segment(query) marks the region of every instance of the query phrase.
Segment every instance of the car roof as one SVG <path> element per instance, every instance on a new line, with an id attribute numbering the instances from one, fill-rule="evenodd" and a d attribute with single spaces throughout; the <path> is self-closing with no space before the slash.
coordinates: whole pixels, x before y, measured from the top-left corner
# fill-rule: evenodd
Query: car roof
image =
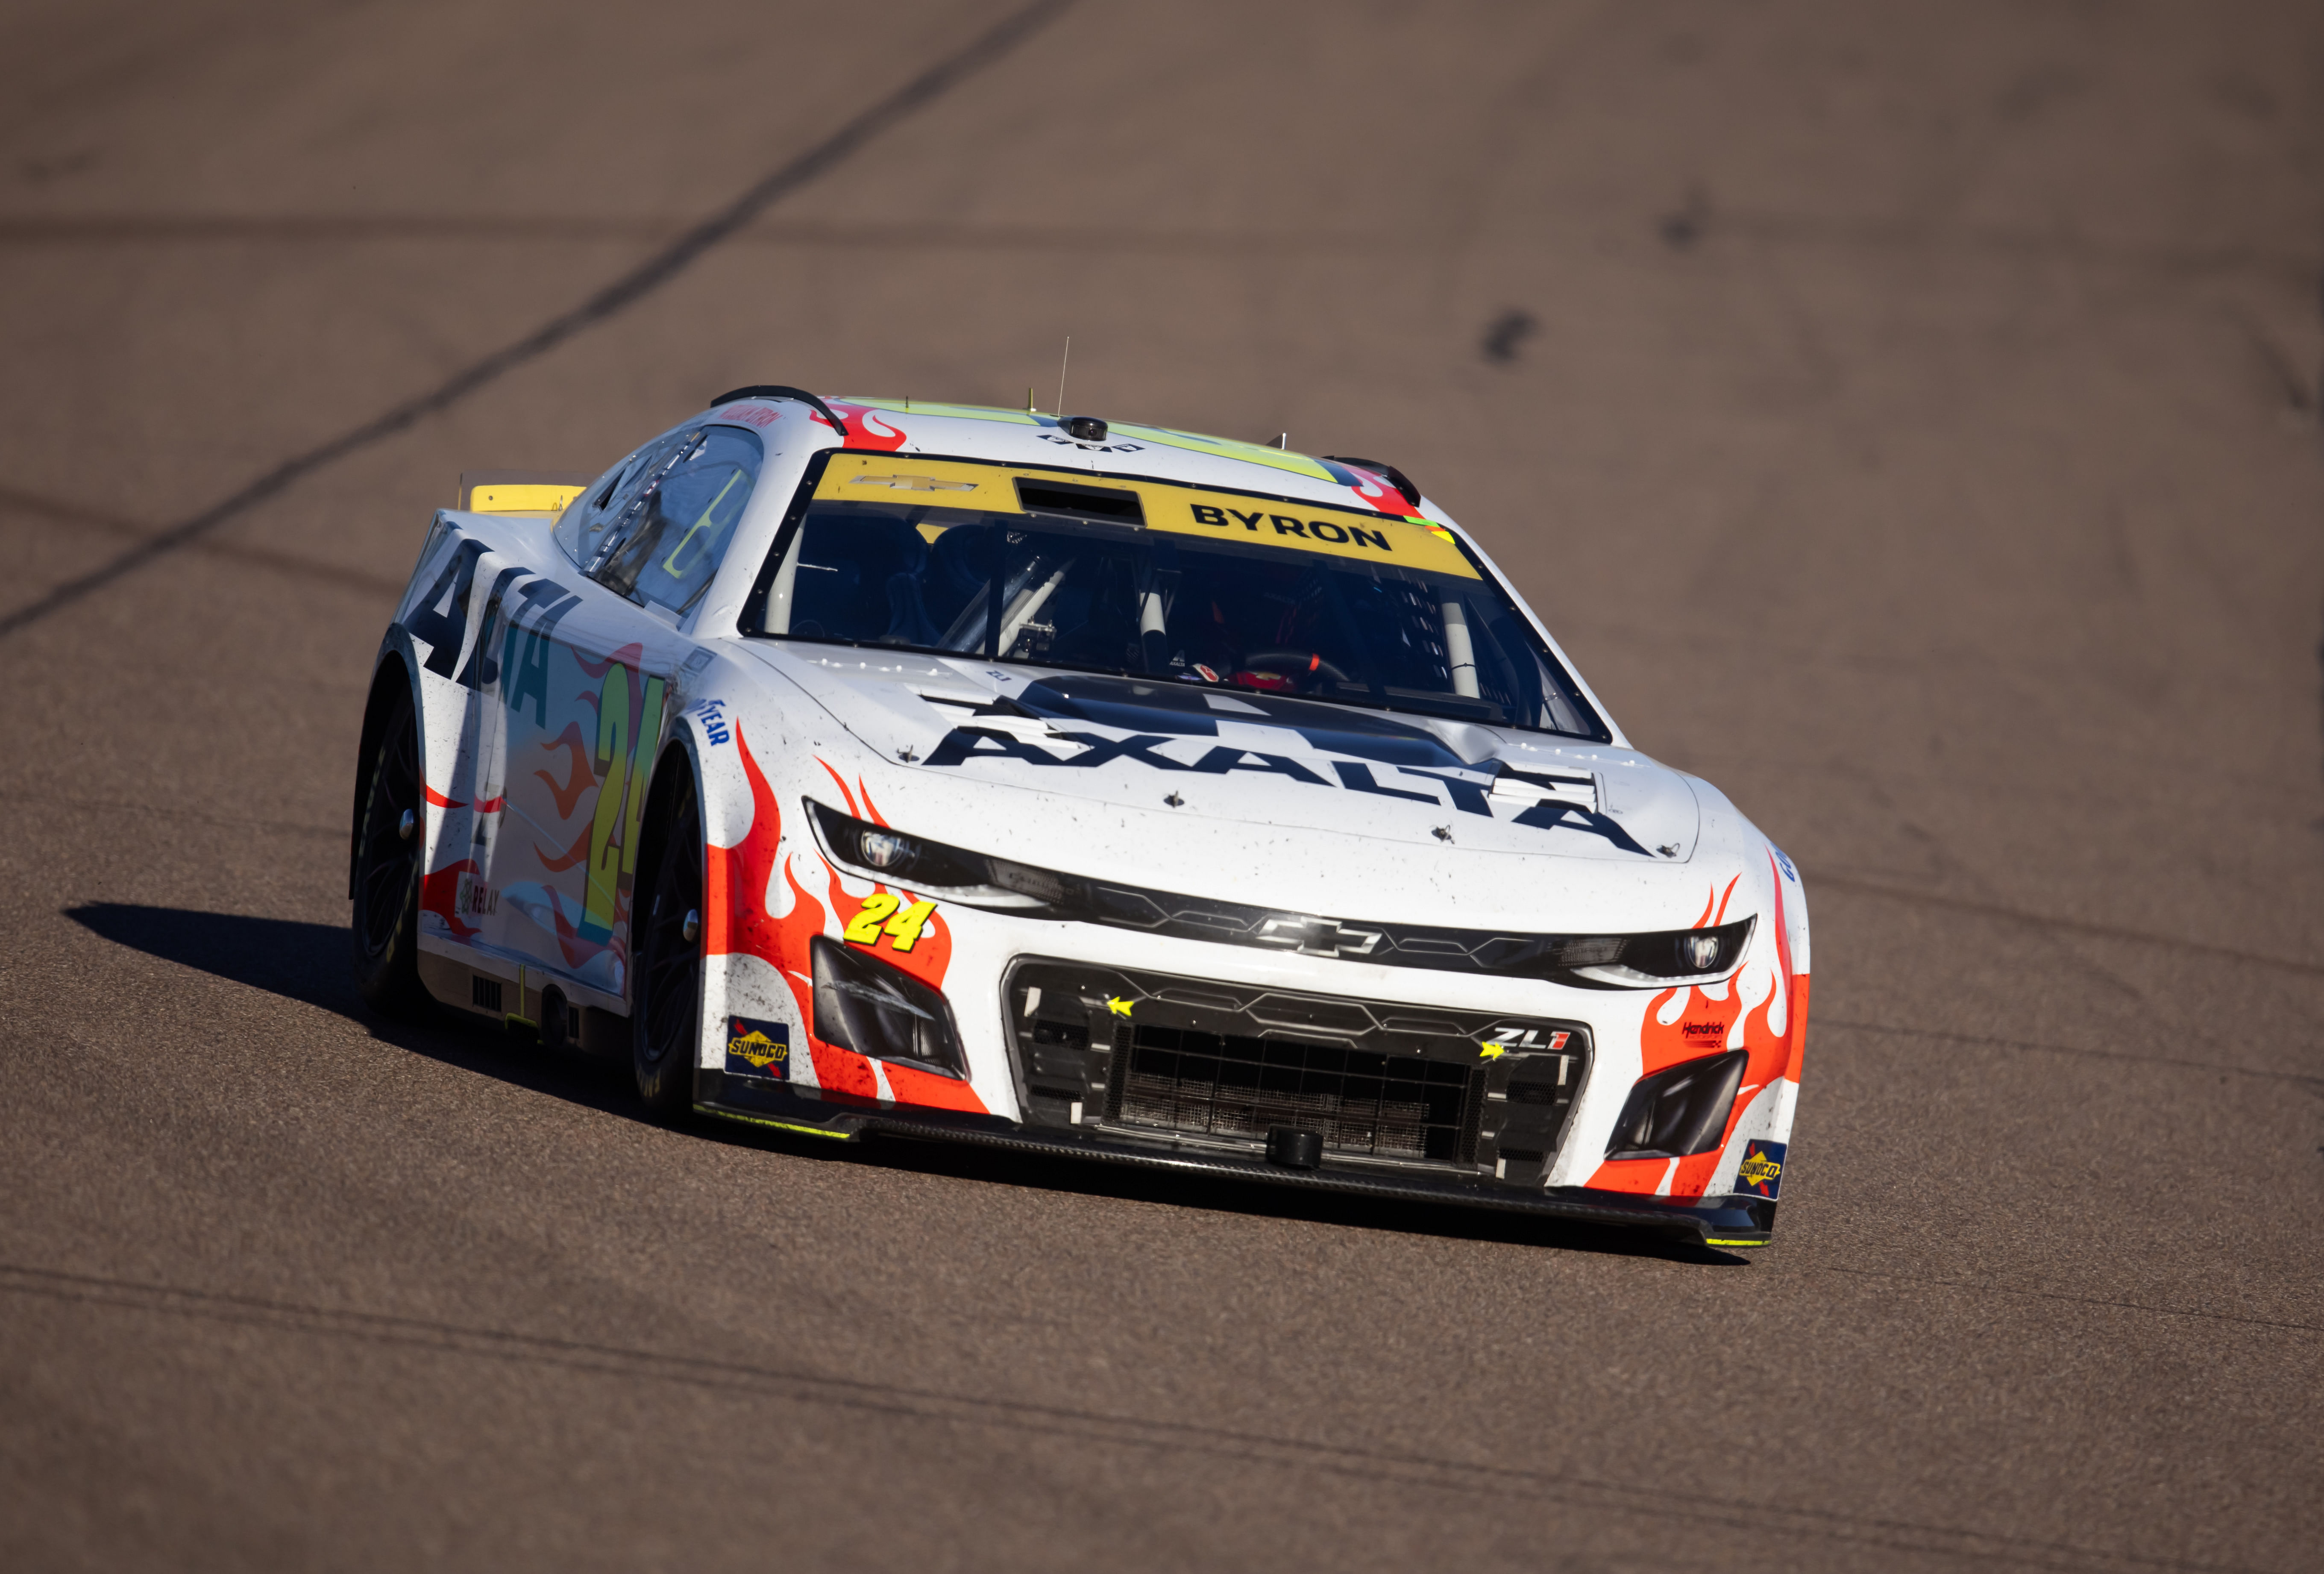
<path id="1" fill-rule="evenodd" d="M 1302 499 L 1405 517 L 1426 517 L 1450 523 L 1434 506 L 1410 502 L 1387 476 L 1337 459 L 1269 446 L 1135 422 L 1109 421 L 1105 437 L 1091 441 L 1069 434 L 1061 417 L 1027 410 L 870 396 L 835 396 L 822 403 L 845 421 L 848 449 L 946 456 L 1140 477 Z M 829 423 L 794 399 L 769 394 L 733 398 L 713 407 L 708 419 L 768 429 L 778 420 L 807 420 L 825 435 Z"/>

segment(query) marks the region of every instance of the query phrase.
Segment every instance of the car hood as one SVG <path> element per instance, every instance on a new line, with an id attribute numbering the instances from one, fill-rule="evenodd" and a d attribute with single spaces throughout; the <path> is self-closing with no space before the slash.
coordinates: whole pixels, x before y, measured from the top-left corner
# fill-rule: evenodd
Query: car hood
<path id="1" fill-rule="evenodd" d="M 1688 864 L 1696 854 L 1703 814 L 1690 779 L 1632 750 L 1457 721 L 1318 702 L 1282 695 L 886 653 L 749 641 L 749 653 L 805 690 L 870 752 L 921 777 L 1017 787 L 1108 806 L 1268 829 L 1334 832 L 1435 848 L 1532 855 L 1642 867 Z"/>

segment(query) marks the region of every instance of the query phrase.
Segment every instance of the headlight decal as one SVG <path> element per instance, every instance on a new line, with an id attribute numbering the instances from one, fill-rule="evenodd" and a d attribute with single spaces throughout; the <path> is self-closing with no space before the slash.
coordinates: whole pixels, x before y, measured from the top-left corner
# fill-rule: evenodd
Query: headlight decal
<path id="1" fill-rule="evenodd" d="M 952 955 L 951 927 L 942 915 L 942 903 L 908 881 L 906 866 L 894 871 L 864 869 L 848 859 L 844 865 L 824 859 L 831 907 L 841 938 L 853 946 L 872 949 L 885 961 L 938 992 L 944 988 Z M 890 829 L 860 778 L 853 790 L 827 761 L 817 760 L 848 803 L 851 815 L 866 834 L 908 845 L 913 840 Z M 850 880 L 870 884 L 861 896 L 846 888 Z"/>

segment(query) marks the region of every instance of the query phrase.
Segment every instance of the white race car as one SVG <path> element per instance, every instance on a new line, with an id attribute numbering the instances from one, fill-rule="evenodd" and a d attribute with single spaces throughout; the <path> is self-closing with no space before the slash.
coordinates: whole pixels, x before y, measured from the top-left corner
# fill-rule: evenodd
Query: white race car
<path id="1" fill-rule="evenodd" d="M 1792 864 L 1715 789 L 1635 752 L 1485 553 L 1395 468 L 1103 420 L 738 389 L 582 486 L 499 472 L 464 485 L 461 510 L 438 513 L 380 653 L 363 728 L 350 869 L 355 971 L 378 1009 L 457 1008 L 630 1061 L 647 1105 L 844 1140 L 899 1133 L 1333 1190 L 1543 1213 L 1729 1246 L 1768 1240 L 1795 1103 L 1810 975 L 1807 909 Z"/>

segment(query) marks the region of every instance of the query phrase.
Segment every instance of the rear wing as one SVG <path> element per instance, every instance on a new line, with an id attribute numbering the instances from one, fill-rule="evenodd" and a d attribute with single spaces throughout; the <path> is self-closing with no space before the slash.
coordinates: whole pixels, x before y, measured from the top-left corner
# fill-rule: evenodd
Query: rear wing
<path id="1" fill-rule="evenodd" d="M 461 472 L 458 478 L 458 511 L 505 515 L 557 517 L 595 477 L 575 472 L 502 469 Z"/>

